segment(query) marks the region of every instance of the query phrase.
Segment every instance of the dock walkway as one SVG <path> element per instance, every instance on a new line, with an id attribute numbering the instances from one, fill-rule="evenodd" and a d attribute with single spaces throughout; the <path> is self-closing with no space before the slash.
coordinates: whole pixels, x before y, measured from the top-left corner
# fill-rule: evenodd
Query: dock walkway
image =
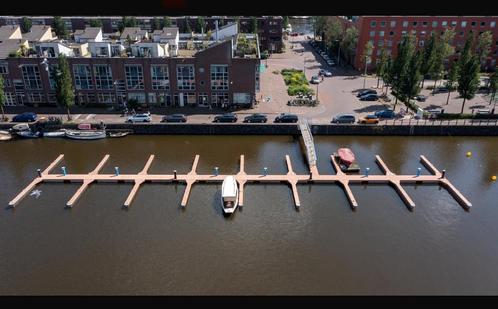
<path id="1" fill-rule="evenodd" d="M 310 170 L 309 174 L 299 175 L 294 172 L 289 155 L 284 156 L 288 172 L 284 174 L 246 174 L 245 169 L 244 155 L 240 155 L 240 171 L 234 176 L 239 186 L 239 205 L 244 206 L 244 187 L 246 183 L 287 183 L 292 190 L 295 208 L 299 208 L 301 204 L 297 188 L 297 183 L 328 183 L 341 185 L 353 209 L 357 209 L 358 205 L 350 187 L 350 183 L 370 184 L 382 183 L 392 185 L 410 210 L 415 209 L 415 204 L 401 185 L 406 184 L 419 183 L 440 185 L 446 189 L 465 210 L 469 210 L 472 205 L 430 161 L 424 155 L 420 156 L 421 163 L 428 168 L 431 175 L 398 175 L 393 173 L 377 154 L 376 161 L 382 170 L 384 174 L 380 175 L 352 175 L 343 173 L 332 156 L 330 156 L 332 164 L 337 174 L 332 175 L 319 174 L 315 164 Z M 130 207 L 133 200 L 142 184 L 146 182 L 179 183 L 186 183 L 186 188 L 181 203 L 181 207 L 186 207 L 193 185 L 198 182 L 206 182 L 221 183 L 228 175 L 200 174 L 196 172 L 200 156 L 195 155 L 191 170 L 186 174 L 149 174 L 148 170 L 156 156 L 150 155 L 142 171 L 136 174 L 99 174 L 110 156 L 106 154 L 96 168 L 87 174 L 62 174 L 50 173 L 63 159 L 65 155 L 61 154 L 42 172 L 16 196 L 8 203 L 11 208 L 19 204 L 22 199 L 40 183 L 45 182 L 71 182 L 82 183 L 79 188 L 65 205 L 71 208 L 91 184 L 97 182 L 126 182 L 133 183 L 133 187 L 123 205 L 126 208 Z"/>

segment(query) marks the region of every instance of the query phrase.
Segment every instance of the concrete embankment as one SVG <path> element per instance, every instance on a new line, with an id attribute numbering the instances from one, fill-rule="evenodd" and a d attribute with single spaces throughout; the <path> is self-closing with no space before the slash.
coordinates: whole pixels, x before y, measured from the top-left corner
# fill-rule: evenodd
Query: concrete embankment
<path id="1" fill-rule="evenodd" d="M 480 125 L 311 125 L 311 130 L 314 135 L 369 135 L 390 136 L 394 135 L 401 136 L 498 136 L 498 126 L 484 124 Z M 296 124 L 162 124 L 106 124 L 108 130 L 133 130 L 134 134 L 197 135 L 300 135 L 299 128 Z M 0 129 L 5 130 L 15 125 L 10 123 L 8 124 L 0 124 Z M 65 124 L 63 128 L 75 129 L 77 125 L 71 124 Z"/>

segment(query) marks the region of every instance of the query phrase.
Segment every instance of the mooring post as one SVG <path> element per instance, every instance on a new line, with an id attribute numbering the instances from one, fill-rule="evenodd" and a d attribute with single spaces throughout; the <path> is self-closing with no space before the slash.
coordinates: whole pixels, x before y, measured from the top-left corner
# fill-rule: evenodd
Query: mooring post
<path id="1" fill-rule="evenodd" d="M 218 167 L 214 167 L 214 175 L 217 176 L 219 175 L 219 168 Z"/>
<path id="2" fill-rule="evenodd" d="M 365 177 L 368 177 L 369 176 L 369 172 L 370 168 L 368 166 L 365 170 Z"/>
<path id="3" fill-rule="evenodd" d="M 421 168 L 419 167 L 417 168 L 417 172 L 416 176 L 419 177 L 421 173 Z"/>
<path id="4" fill-rule="evenodd" d="M 264 167 L 263 171 L 264 169 L 264 176 L 267 176 L 268 174 L 268 168 L 266 167 Z"/>
<path id="5" fill-rule="evenodd" d="M 441 178 L 445 178 L 445 176 L 446 170 L 443 169 L 441 174 Z"/>
<path id="6" fill-rule="evenodd" d="M 37 169 L 37 171 L 38 177 L 42 177 L 41 170 L 42 169 Z"/>
<path id="7" fill-rule="evenodd" d="M 116 166 L 115 169 L 115 176 L 119 176 L 120 172 L 119 171 L 119 167 Z"/>
<path id="8" fill-rule="evenodd" d="M 62 172 L 65 177 L 67 175 L 66 168 L 64 165 L 63 167 L 61 167 Z"/>
<path id="9" fill-rule="evenodd" d="M 175 180 L 177 180 L 177 170 L 175 170 L 173 171 L 174 179 Z"/>

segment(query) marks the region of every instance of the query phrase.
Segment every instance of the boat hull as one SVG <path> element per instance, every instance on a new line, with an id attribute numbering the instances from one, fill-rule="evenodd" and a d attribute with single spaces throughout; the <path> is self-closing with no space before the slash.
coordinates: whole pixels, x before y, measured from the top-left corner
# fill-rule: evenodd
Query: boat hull
<path id="1" fill-rule="evenodd" d="M 222 186 L 221 203 L 222 209 L 225 215 L 229 215 L 235 212 L 238 206 L 238 193 L 239 195 L 237 183 L 233 176 L 228 176 L 223 182 Z M 231 205 L 229 208 L 224 205 L 229 202 Z"/>
<path id="2" fill-rule="evenodd" d="M 19 131 L 21 132 L 16 132 L 17 136 L 18 136 L 22 138 L 39 138 L 41 134 L 40 132 L 36 132 L 34 133 L 30 131 Z"/>
<path id="3" fill-rule="evenodd" d="M 94 140 L 106 138 L 106 132 L 104 131 L 66 131 L 66 137 L 71 139 L 80 140 Z"/>
<path id="4" fill-rule="evenodd" d="M 66 131 L 64 130 L 60 130 L 62 131 L 45 132 L 43 133 L 43 137 L 47 137 L 51 138 L 56 137 L 65 137 L 66 135 Z"/>

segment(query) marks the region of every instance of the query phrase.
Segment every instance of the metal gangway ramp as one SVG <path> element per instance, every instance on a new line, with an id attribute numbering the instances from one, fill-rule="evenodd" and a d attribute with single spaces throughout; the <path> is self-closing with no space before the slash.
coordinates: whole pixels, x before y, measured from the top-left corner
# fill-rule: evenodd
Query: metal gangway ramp
<path id="1" fill-rule="evenodd" d="M 304 118 L 300 118 L 298 123 L 306 150 L 306 155 L 308 160 L 308 164 L 310 169 L 311 178 L 313 178 L 313 175 L 318 175 L 318 171 L 316 165 L 316 154 L 313 137 L 311 131 L 308 121 Z"/>

